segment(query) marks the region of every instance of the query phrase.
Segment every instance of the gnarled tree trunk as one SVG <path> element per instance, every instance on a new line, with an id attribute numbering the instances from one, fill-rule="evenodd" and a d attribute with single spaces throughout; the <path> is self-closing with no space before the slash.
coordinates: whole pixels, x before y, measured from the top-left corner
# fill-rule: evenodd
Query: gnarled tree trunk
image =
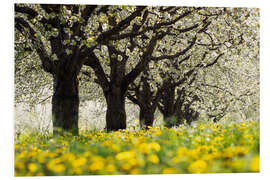
<path id="1" fill-rule="evenodd" d="M 72 130 L 74 134 L 78 134 L 78 120 L 79 104 L 78 83 L 77 76 L 73 75 L 75 76 L 70 77 L 70 75 L 67 76 L 63 75 L 56 75 L 55 73 L 54 78 L 54 89 L 52 100 L 52 115 L 54 131 L 56 133 L 59 128 L 63 130 Z"/>
<path id="2" fill-rule="evenodd" d="M 153 126 L 154 118 L 154 113 L 152 109 L 148 108 L 140 107 L 139 120 L 140 118 L 140 126 L 141 128 L 145 128 L 148 129 L 148 126 Z"/>
<path id="3" fill-rule="evenodd" d="M 127 128 L 126 127 L 126 120 L 125 101 L 125 96 L 121 89 L 122 88 L 112 86 L 112 87 L 108 93 L 106 93 L 107 110 L 106 115 L 106 127 L 107 131 L 114 131 Z"/>

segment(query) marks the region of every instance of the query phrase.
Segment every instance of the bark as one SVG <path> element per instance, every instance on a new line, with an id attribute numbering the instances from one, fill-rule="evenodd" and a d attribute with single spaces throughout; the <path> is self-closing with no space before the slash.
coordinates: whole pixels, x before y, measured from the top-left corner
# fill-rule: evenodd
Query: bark
<path id="1" fill-rule="evenodd" d="M 165 126 L 169 128 L 171 128 L 171 127 L 179 125 L 179 118 L 176 113 L 171 113 L 173 114 L 163 114 L 163 119 L 165 123 Z"/>
<path id="2" fill-rule="evenodd" d="M 54 75 L 54 90 L 52 100 L 52 116 L 53 122 L 54 132 L 57 132 L 57 129 L 60 129 L 69 131 L 73 130 L 73 133 L 78 134 L 78 120 L 79 104 L 78 83 L 77 76 L 71 76 L 73 77 L 61 75 Z"/>
<path id="3" fill-rule="evenodd" d="M 140 112 L 139 116 L 140 120 L 140 127 L 143 128 L 149 129 L 148 128 L 148 126 L 153 126 L 154 118 L 154 111 L 152 109 L 148 108 L 146 108 L 140 107 Z"/>
<path id="4" fill-rule="evenodd" d="M 159 106 L 159 108 L 161 112 L 163 115 L 163 119 L 166 127 L 170 127 L 168 128 L 175 126 L 177 123 L 177 117 L 175 109 L 175 104 L 174 100 L 175 96 L 175 88 L 171 88 L 166 91 L 164 91 L 162 95 L 161 102 L 162 106 Z"/>
<path id="5" fill-rule="evenodd" d="M 199 115 L 199 113 L 191 108 L 186 108 L 183 110 L 182 111 L 181 106 L 178 106 L 174 111 L 163 113 L 163 116 L 166 127 L 169 127 L 178 126 L 182 124 L 186 121 L 186 123 L 191 124 L 191 122 L 196 121 L 198 119 Z"/>
<path id="6" fill-rule="evenodd" d="M 106 127 L 107 131 L 116 131 L 122 129 L 126 129 L 126 120 L 125 101 L 125 96 L 120 87 L 115 87 L 111 89 L 110 90 L 106 95 L 105 94 L 107 104 L 106 121 Z"/>

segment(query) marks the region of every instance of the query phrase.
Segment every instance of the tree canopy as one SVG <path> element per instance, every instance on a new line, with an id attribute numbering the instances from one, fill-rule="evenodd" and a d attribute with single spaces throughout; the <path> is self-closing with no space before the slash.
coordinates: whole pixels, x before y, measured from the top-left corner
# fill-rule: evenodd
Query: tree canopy
<path id="1" fill-rule="evenodd" d="M 259 10 L 254 8 L 173 7 L 143 6 L 85 5 L 29 4 L 15 4 L 15 68 L 16 98 L 17 102 L 24 100 L 27 93 L 34 103 L 43 101 L 51 96 L 44 96 L 44 90 L 48 91 L 52 90 L 52 111 L 54 126 L 66 129 L 78 128 L 79 91 L 85 96 L 90 92 L 95 97 L 104 96 L 107 104 L 106 125 L 107 130 L 126 129 L 126 121 L 125 101 L 127 97 L 140 107 L 140 118 L 151 126 L 153 122 L 153 117 L 144 117 L 145 115 L 152 116 L 158 107 L 166 118 L 165 108 L 171 108 L 169 116 L 175 115 L 178 111 L 182 113 L 181 117 L 185 119 L 201 112 L 217 120 L 224 116 L 228 111 L 240 111 L 245 114 L 249 111 L 258 111 L 259 79 Z M 101 88 L 103 94 L 97 90 L 97 85 Z M 83 88 L 78 87 L 79 82 Z"/>

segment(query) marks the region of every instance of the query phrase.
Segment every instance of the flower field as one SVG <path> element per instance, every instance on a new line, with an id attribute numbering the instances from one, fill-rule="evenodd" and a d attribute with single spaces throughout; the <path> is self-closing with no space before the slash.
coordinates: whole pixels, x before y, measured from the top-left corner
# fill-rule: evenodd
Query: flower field
<path id="1" fill-rule="evenodd" d="M 150 128 L 148 131 L 132 129 L 107 133 L 103 131 L 99 131 L 83 133 L 79 136 L 73 136 L 68 133 L 53 138 L 42 136 L 34 135 L 22 136 L 15 139 L 15 176 L 40 176 L 63 175 L 92 175 L 147 174 L 210 173 L 254 172 L 259 172 L 260 168 L 259 145 L 259 121 L 247 121 L 233 122 L 229 122 L 219 122 L 214 124 L 210 122 L 197 122 L 191 126 L 185 125 L 175 128 L 170 129 L 163 127 Z"/>

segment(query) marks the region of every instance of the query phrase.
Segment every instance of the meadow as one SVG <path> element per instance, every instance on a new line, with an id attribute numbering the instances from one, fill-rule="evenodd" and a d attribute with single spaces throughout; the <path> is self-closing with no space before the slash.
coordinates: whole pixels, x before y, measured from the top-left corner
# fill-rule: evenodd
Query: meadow
<path id="1" fill-rule="evenodd" d="M 191 126 L 186 124 L 170 129 L 163 126 L 152 127 L 148 130 L 142 130 L 135 127 L 131 127 L 126 130 L 122 130 L 114 132 L 106 132 L 103 130 L 87 131 L 81 132 L 79 136 L 74 136 L 70 133 L 66 133 L 56 136 L 32 134 L 22 135 L 15 138 L 15 176 L 43 176 L 66 175 L 109 175 L 132 174 L 171 174 L 194 173 L 218 173 L 259 172 L 260 168 L 259 141 L 260 143 L 259 130 L 259 121 L 255 120 L 243 121 L 232 121 L 228 119 L 216 123 L 205 121 L 200 121 L 194 122 Z"/>

